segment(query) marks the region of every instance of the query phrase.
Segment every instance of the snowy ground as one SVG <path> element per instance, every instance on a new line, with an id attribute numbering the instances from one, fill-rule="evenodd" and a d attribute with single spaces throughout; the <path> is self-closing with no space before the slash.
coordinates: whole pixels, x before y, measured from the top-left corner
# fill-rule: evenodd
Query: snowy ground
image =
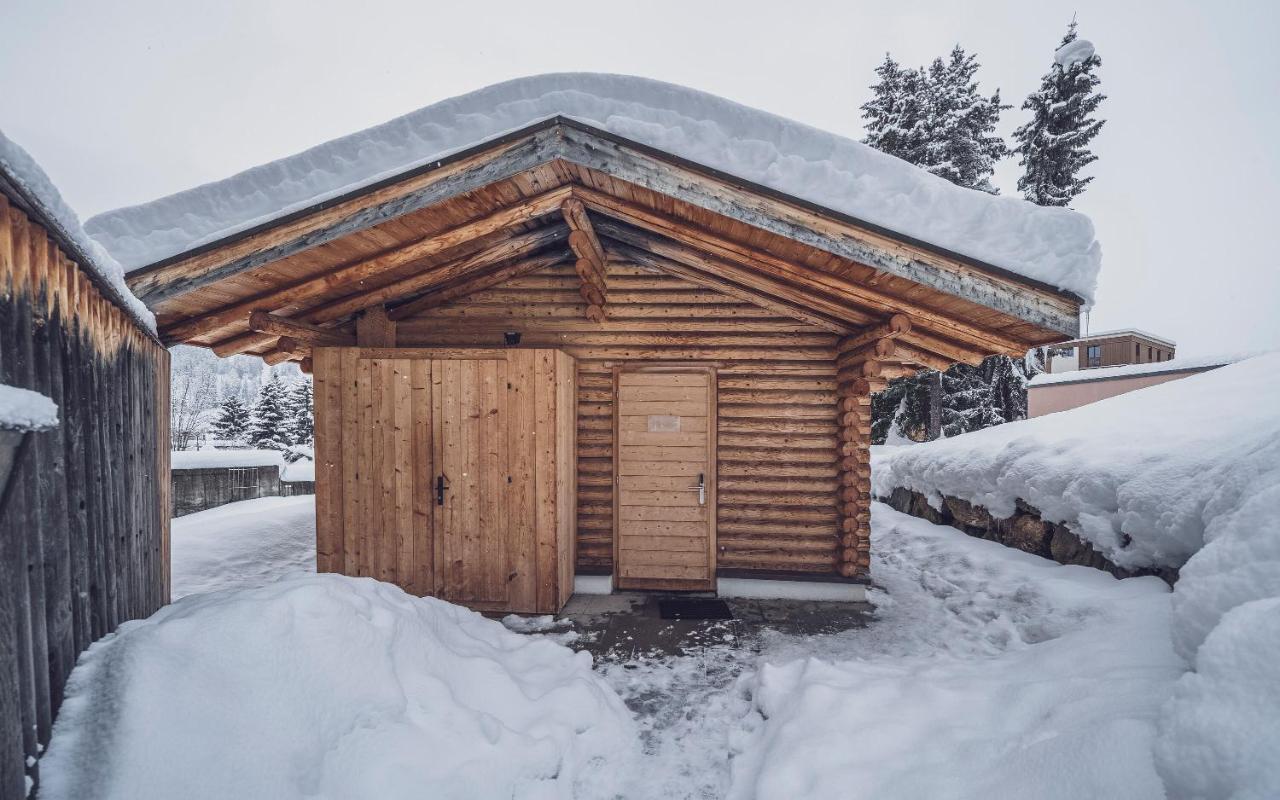
<path id="1" fill-rule="evenodd" d="M 397 798 L 425 785 L 461 790 L 474 767 L 410 769 L 411 781 L 379 784 L 370 771 L 409 764 L 440 744 L 429 728 L 447 719 L 478 736 L 450 744 L 456 753 L 488 763 L 503 746 L 521 766 L 495 773 L 494 784 L 527 796 L 662 798 L 931 797 L 1164 797 L 1151 757 L 1158 716 L 1186 664 L 1173 653 L 1169 631 L 1169 590 L 1156 579 L 1117 580 L 1096 570 L 1059 565 L 876 506 L 873 517 L 877 612 L 871 625 L 828 635 L 803 637 L 766 631 L 748 647 L 730 635 L 685 656 L 638 655 L 598 660 L 594 671 L 618 697 L 603 700 L 567 658 L 576 640 L 564 624 L 542 618 L 504 621 L 514 633 L 445 604 L 362 588 L 352 596 L 297 583 L 312 557 L 313 518 L 310 498 L 273 498 L 230 505 L 178 520 L 173 535 L 175 594 L 240 589 L 189 598 L 130 630 L 132 646 L 98 645 L 78 672 L 46 763 L 46 797 L 68 797 L 108 761 L 125 759 L 116 795 L 146 797 L 191 775 L 217 776 L 235 759 L 249 759 L 252 768 L 233 787 L 246 797 L 257 780 L 263 792 L 291 796 L 340 789 Z M 233 626 L 238 653 L 263 649 L 273 669 L 254 668 L 255 657 L 221 659 L 217 669 L 155 685 L 115 721 L 89 712 L 122 689 L 111 667 L 127 660 L 141 676 L 173 670 L 180 659 L 215 659 L 219 628 Z M 487 722 L 493 709 L 476 714 L 475 684 L 449 665 L 495 663 L 496 687 L 517 683 L 533 705 L 505 720 Z M 283 720 L 331 728 L 296 740 L 255 734 L 251 745 L 269 749 L 270 757 L 248 757 L 240 746 L 210 747 L 205 729 L 271 730 Z M 547 723 L 559 738 L 551 756 L 531 744 L 528 714 L 548 713 L 537 698 L 550 687 L 577 698 L 576 711 Z M 350 665 L 334 655 L 349 648 L 337 633 L 317 652 L 313 639 L 321 631 L 303 600 L 325 604 L 358 634 Z M 390 670 L 401 681 L 392 696 L 366 695 L 365 680 L 332 680 L 337 668 L 343 676 Z M 186 704 L 181 715 L 162 713 L 165 691 L 238 698 L 229 704 Z M 584 720 L 614 741 L 606 750 L 584 748 L 569 731 Z M 423 681 L 465 695 L 414 694 L 412 672 L 421 659 L 433 660 Z M 453 651 L 478 636 L 485 650 L 450 662 L 427 656 L 431 646 Z M 290 782 L 287 764 L 310 764 L 323 775 L 320 786 Z M 616 740 L 632 724 L 618 717 L 619 697 L 635 717 L 632 750 Z M 267 585 L 280 580 L 291 602 L 274 605 Z M 392 761 L 366 758 L 373 742 L 398 754 Z M 559 760 L 579 777 L 561 781 L 546 759 Z M 590 764 L 609 773 L 609 781 L 582 782 Z M 559 678 L 525 685 L 522 669 Z M 181 626 L 199 622 L 200 636 L 188 642 Z M 521 639 L 538 643 L 537 659 L 519 649 Z M 308 654 L 315 662 L 271 650 L 273 645 Z M 332 698 L 303 715 L 297 709 L 319 697 Z M 204 745 L 159 747 L 167 737 Z M 414 643 L 417 637 L 436 637 L 426 651 Z M 407 718 L 395 707 L 422 705 Z M 313 687 L 299 694 L 283 684 Z"/>

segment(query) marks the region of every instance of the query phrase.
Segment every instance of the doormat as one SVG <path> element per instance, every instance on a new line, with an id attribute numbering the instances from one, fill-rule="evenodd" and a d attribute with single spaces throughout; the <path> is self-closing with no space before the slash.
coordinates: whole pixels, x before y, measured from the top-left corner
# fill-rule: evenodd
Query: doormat
<path id="1" fill-rule="evenodd" d="M 733 615 L 728 605 L 724 600 L 713 598 L 669 598 L 659 600 L 659 611 L 662 619 L 676 620 L 722 620 L 733 619 Z"/>

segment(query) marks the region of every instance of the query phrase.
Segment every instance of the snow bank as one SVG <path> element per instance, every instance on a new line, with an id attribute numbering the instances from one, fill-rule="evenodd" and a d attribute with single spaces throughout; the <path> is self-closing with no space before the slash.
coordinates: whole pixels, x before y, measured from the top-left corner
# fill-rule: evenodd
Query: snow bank
<path id="1" fill-rule="evenodd" d="M 569 117 L 684 158 L 1074 292 L 1091 302 L 1101 255 L 1090 220 L 1078 213 L 962 188 L 858 142 L 705 93 L 658 81 L 619 75 L 568 73 L 519 78 L 434 104 L 391 121 L 212 183 L 138 206 L 112 211 L 90 219 L 87 229 L 131 270 L 264 223 L 556 115 Z"/>
<path id="2" fill-rule="evenodd" d="M 1044 373 L 1037 375 L 1029 382 L 1029 386 L 1038 386 L 1136 376 L 1186 370 L 1199 370 L 1217 367 L 1241 361 L 1260 354 L 1257 353 L 1177 358 L 1168 361 L 1142 364 L 1134 364 L 1111 367 L 1083 369 L 1054 374 Z"/>
<path id="3" fill-rule="evenodd" d="M 315 465 L 313 460 L 304 458 L 290 464 L 286 464 L 281 473 L 280 480 L 288 482 L 315 482 Z"/>
<path id="4" fill-rule="evenodd" d="M 901 485 L 939 501 L 945 494 L 984 506 L 999 518 L 1013 515 L 1017 498 L 1036 506 L 1044 519 L 1065 525 L 1116 564 L 1126 567 L 1179 567 L 1210 538 L 1209 532 L 1249 498 L 1277 480 L 1280 454 L 1280 352 L 1073 409 L 908 448 L 878 448 L 873 455 L 873 492 L 882 498 Z"/>
<path id="5" fill-rule="evenodd" d="M 237 467 L 271 466 L 286 467 L 281 451 L 268 449 L 231 449 L 225 450 L 208 449 L 189 451 L 171 451 L 171 469 L 195 469 Z"/>
<path id="6" fill-rule="evenodd" d="M 0 173 L 16 187 L 57 230 L 60 235 L 79 250 L 80 254 L 73 254 L 80 266 L 95 273 L 110 289 L 129 312 L 150 331 L 155 332 L 155 321 L 152 313 L 128 288 L 124 279 L 125 270 L 105 248 L 86 233 L 74 211 L 66 204 L 52 182 L 40 166 L 24 149 L 8 138 L 0 130 Z"/>
<path id="7" fill-rule="evenodd" d="M 334 575 L 298 577 L 256 589 L 187 597 L 143 621 L 131 622 L 89 649 L 73 672 L 47 755 L 41 760 L 42 800 L 70 798 L 347 798 L 608 797 L 633 754 L 634 723 L 619 698 L 592 672 L 590 655 L 573 652 L 542 637 L 525 637 L 463 608 L 430 598 L 415 598 L 388 584 Z"/>
<path id="8" fill-rule="evenodd" d="M 825 641 L 804 642 L 777 655 L 741 685 L 755 708 L 735 738 L 732 798 L 1005 798 L 1166 797 L 1151 754 L 1159 711 L 1182 667 L 1169 642 L 1169 589 L 1153 577 L 1121 581 L 1093 569 L 1062 565 L 908 517 L 878 503 L 873 506 L 873 571 L 889 593 L 878 600 L 877 621 L 867 628 Z M 790 657 L 815 651 L 822 657 Z"/>
<path id="9" fill-rule="evenodd" d="M 228 589 L 254 588 L 283 578 L 316 571 L 315 504 L 312 496 L 270 497 L 236 502 L 177 518 L 172 521 L 171 542 L 172 597 L 176 599 L 192 594 Z"/>
<path id="10" fill-rule="evenodd" d="M 985 506 L 998 516 L 1012 514 L 1016 497 L 1033 504 L 1049 520 L 1064 523 L 1121 566 L 1180 566 L 1172 600 L 1172 638 L 1177 651 L 1193 669 L 1180 680 L 1161 724 L 1157 752 L 1159 769 L 1173 797 L 1271 797 L 1280 781 L 1280 681 L 1275 680 L 1280 631 L 1275 614 L 1280 597 L 1280 377 L 1280 352 L 1074 409 L 911 448 L 886 448 L 873 456 L 873 489 L 882 496 L 901 485 L 934 497 L 944 493 Z"/>
<path id="11" fill-rule="evenodd" d="M 1064 70 L 1069 68 L 1076 63 L 1086 61 L 1094 56 L 1096 49 L 1091 41 L 1083 39 L 1077 39 L 1064 45 L 1056 50 L 1054 56 L 1055 63 L 1061 66 Z"/>
<path id="12" fill-rule="evenodd" d="M 36 392 L 0 383 L 0 430 L 37 431 L 56 427 L 58 423 L 58 407 L 50 398 Z"/>

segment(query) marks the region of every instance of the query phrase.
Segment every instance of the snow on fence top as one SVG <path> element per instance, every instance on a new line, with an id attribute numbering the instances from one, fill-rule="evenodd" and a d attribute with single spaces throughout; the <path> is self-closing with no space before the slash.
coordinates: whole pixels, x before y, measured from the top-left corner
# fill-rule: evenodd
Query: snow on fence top
<path id="1" fill-rule="evenodd" d="M 239 450 L 217 450 L 173 451 L 171 455 L 171 469 L 203 469 L 264 466 L 277 466 L 283 469 L 285 465 L 283 455 L 279 450 L 261 449 L 241 449 Z"/>
<path id="2" fill-rule="evenodd" d="M 150 331 L 155 332 L 154 314 L 128 289 L 124 279 L 125 270 L 105 248 L 86 233 L 74 211 L 67 205 L 47 175 L 35 160 L 20 146 L 8 138 L 0 130 L 0 177 L 7 179 L 44 218 L 41 222 L 53 225 L 55 233 L 80 252 L 70 254 L 77 264 L 95 274 L 115 296 L 115 300 L 126 308 L 137 321 Z"/>
<path id="3" fill-rule="evenodd" d="M 1178 358 L 1169 361 L 1076 370 L 1060 373 L 1043 373 L 1036 376 L 1029 382 L 1029 386 L 1039 386 L 1120 378 L 1189 370 L 1203 370 L 1238 362 L 1256 354 L 1242 354 Z"/>
<path id="4" fill-rule="evenodd" d="M 215 182 L 137 206 L 115 210 L 90 219 L 86 228 L 131 271 L 371 184 L 499 136 L 556 116 L 568 117 L 683 158 L 1078 294 L 1091 304 L 1101 257 L 1090 219 L 1070 210 L 1037 206 L 1015 197 L 998 197 L 960 187 L 856 141 L 698 91 L 650 79 L 606 74 L 566 73 L 521 78 L 448 99 L 379 125 Z"/>
<path id="5" fill-rule="evenodd" d="M 58 423 L 58 407 L 52 400 L 44 395 L 26 389 L 0 384 L 0 430 L 37 431 L 56 427 Z"/>
<path id="6" fill-rule="evenodd" d="M 944 494 L 983 506 L 1000 518 L 1013 515 L 1018 498 L 1037 508 L 1044 519 L 1066 525 L 1116 564 L 1127 567 L 1164 566 L 1181 567 L 1255 495 L 1280 483 L 1280 355 L 1275 352 L 1180 380 L 1141 389 L 1078 408 L 919 445 L 885 448 L 873 458 L 873 494 L 884 498 L 899 486 L 921 492 L 937 503 Z"/>

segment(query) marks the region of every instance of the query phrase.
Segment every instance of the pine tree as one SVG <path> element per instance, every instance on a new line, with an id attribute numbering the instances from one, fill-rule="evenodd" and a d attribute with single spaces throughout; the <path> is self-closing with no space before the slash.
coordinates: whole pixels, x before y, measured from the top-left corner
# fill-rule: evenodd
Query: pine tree
<path id="1" fill-rule="evenodd" d="M 273 372 L 268 380 L 263 383 L 253 408 L 247 434 L 249 443 L 255 448 L 285 450 L 290 446 L 290 434 L 287 426 L 286 401 L 286 389 L 278 374 Z"/>
<path id="2" fill-rule="evenodd" d="M 219 408 L 219 415 L 212 426 L 217 439 L 236 442 L 243 442 L 246 436 L 249 422 L 249 411 L 236 395 L 232 395 L 222 402 Z"/>
<path id="3" fill-rule="evenodd" d="M 959 185 L 993 194 L 998 193 L 990 181 L 996 162 L 1008 155 L 1008 149 L 1002 138 L 995 133 L 1001 112 L 1012 106 L 1001 103 L 998 89 L 990 98 L 983 97 L 974 78 L 979 67 L 976 55 L 967 54 L 958 44 L 951 52 L 947 61 L 935 59 L 928 71 L 929 113 L 925 127 L 928 141 L 928 156 L 925 164 L 930 172 Z"/>
<path id="4" fill-rule="evenodd" d="M 871 86 L 873 98 L 862 106 L 867 134 L 863 141 L 877 149 L 926 169 L 959 185 L 992 193 L 996 192 L 990 181 L 995 162 L 1009 153 L 1005 144 L 995 131 L 1001 111 L 1011 106 L 1001 104 L 998 90 L 990 99 L 981 96 L 974 78 L 979 67 L 976 56 L 968 54 L 957 45 L 946 60 L 936 59 L 928 68 L 904 69 L 888 55 L 876 71 L 879 81 Z"/>
<path id="5" fill-rule="evenodd" d="M 1015 359 L 1005 356 L 991 356 L 977 366 L 957 364 L 941 374 L 941 436 L 945 438 L 1025 418 L 1027 413 L 1027 387 L 1031 365 L 1026 359 Z M 935 371 L 922 371 L 913 376 L 893 380 L 872 402 L 872 442 L 878 444 L 884 443 L 895 424 L 901 434 L 914 441 L 928 440 L 928 418 L 930 394 L 938 384 Z"/>
<path id="6" fill-rule="evenodd" d="M 1101 79 L 1093 71 L 1103 63 L 1090 42 L 1077 39 L 1077 23 L 1073 20 L 1055 55 L 1053 64 L 1043 78 L 1040 89 L 1028 96 L 1021 108 L 1032 112 L 1032 119 L 1013 133 L 1017 144 L 1013 152 L 1019 156 L 1024 171 L 1018 182 L 1018 188 L 1028 200 L 1040 205 L 1065 206 L 1085 190 L 1094 177 L 1079 177 L 1080 170 L 1098 159 L 1088 147 L 1106 122 L 1092 116 L 1106 96 L 1096 91 Z"/>
<path id="7" fill-rule="evenodd" d="M 310 379 L 304 379 L 291 386 L 286 401 L 287 424 L 290 443 L 296 446 L 310 447 L 313 443 L 313 388 Z"/>
<path id="8" fill-rule="evenodd" d="M 866 124 L 867 134 L 863 141 L 881 151 L 915 164 L 922 164 L 927 157 L 927 138 L 924 124 L 927 113 L 927 99 L 924 76 L 921 70 L 913 69 L 904 70 L 886 53 L 885 60 L 875 71 L 880 80 L 872 86 L 873 98 L 861 107 Z"/>

